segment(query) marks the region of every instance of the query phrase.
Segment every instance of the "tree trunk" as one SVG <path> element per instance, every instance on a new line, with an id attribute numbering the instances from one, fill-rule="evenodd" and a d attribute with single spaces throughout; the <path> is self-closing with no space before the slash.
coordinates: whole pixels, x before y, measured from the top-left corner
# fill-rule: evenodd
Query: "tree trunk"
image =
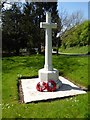
<path id="1" fill-rule="evenodd" d="M 58 49 L 57 47 L 56 53 L 58 56 Z"/>
<path id="2" fill-rule="evenodd" d="M 38 47 L 38 53 L 41 54 L 41 44 L 39 44 Z"/>
<path id="3" fill-rule="evenodd" d="M 19 48 L 17 48 L 16 51 L 16 56 L 19 56 Z"/>

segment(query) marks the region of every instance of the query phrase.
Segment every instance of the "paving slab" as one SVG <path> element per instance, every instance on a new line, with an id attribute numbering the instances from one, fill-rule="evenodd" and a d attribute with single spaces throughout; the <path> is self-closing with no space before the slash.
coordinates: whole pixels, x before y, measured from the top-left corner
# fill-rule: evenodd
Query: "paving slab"
<path id="1" fill-rule="evenodd" d="M 62 98 L 76 95 L 80 94 L 84 94 L 87 92 L 83 90 L 68 80 L 61 76 L 59 76 L 59 80 L 62 82 L 62 86 L 57 91 L 53 92 L 45 92 L 47 91 L 41 92 L 37 91 L 36 86 L 39 81 L 40 83 L 39 78 L 27 79 L 21 79 L 21 83 L 23 98 L 23 102 L 26 103 L 38 101 L 49 100 L 58 98 Z"/>

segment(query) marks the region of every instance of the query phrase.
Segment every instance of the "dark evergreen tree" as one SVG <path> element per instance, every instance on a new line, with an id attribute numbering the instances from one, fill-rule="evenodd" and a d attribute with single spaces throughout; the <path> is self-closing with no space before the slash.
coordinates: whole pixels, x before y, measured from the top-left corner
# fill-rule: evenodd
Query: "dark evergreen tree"
<path id="1" fill-rule="evenodd" d="M 45 40 L 44 34 L 44 30 L 42 29 L 40 29 L 40 22 L 43 21 L 41 22 L 45 21 L 46 14 L 46 10 L 47 11 L 51 12 L 52 20 L 52 22 L 54 22 L 58 23 L 58 28 L 55 30 L 53 30 L 53 35 L 52 33 L 53 39 L 53 45 L 56 46 L 56 42 L 58 44 L 56 40 L 57 40 L 56 37 L 57 32 L 61 31 L 60 30 L 60 19 L 58 15 L 57 6 L 57 2 L 41 2 L 43 3 L 39 2 L 34 2 L 36 3 L 33 3 L 34 8 L 35 6 L 35 12 L 34 10 L 35 14 L 35 21 L 36 29 L 35 30 L 36 34 L 36 38 L 34 39 L 37 39 L 37 45 L 39 49 L 39 53 L 41 51 L 40 48 L 41 48 L 41 44 L 45 45 L 44 44 Z"/>
<path id="2" fill-rule="evenodd" d="M 40 29 L 40 22 L 41 22 L 45 21 L 46 13 L 46 11 L 50 11 L 52 15 L 52 22 L 55 22 L 60 23 L 60 20 L 58 15 L 57 6 L 57 2 L 26 2 L 22 7 L 22 4 L 16 3 L 12 4 L 12 7 L 10 9 L 4 10 L 2 12 L 2 33 L 4 37 L 3 38 L 3 50 L 7 50 L 9 52 L 13 51 L 14 53 L 15 51 L 18 56 L 20 48 L 28 48 L 28 49 L 31 53 L 32 48 L 38 47 L 39 53 L 41 52 L 41 44 L 43 44 L 44 46 L 45 38 L 44 33 L 45 35 L 44 29 Z M 53 43 L 55 46 L 56 42 L 56 34 L 58 31 L 60 27 L 58 23 L 58 29 L 54 30 L 53 31 Z"/>
<path id="3" fill-rule="evenodd" d="M 26 43 L 24 35 L 24 32 L 22 28 L 22 16 L 23 18 L 20 8 L 16 5 L 18 4 L 14 4 L 13 3 L 12 8 L 2 11 L 2 30 L 3 40 L 2 38 L 3 50 L 9 51 L 8 52 L 10 53 L 12 51 L 14 52 L 15 50 L 17 56 L 18 54 L 19 56 L 19 52 L 20 48 L 21 48 L 25 47 Z"/>

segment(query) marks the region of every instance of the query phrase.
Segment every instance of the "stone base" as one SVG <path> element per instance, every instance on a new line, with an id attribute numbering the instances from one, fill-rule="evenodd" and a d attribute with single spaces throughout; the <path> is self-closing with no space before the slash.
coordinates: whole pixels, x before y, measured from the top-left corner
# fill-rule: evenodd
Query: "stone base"
<path id="1" fill-rule="evenodd" d="M 51 70 L 53 71 L 48 71 L 43 68 L 44 69 L 40 69 L 38 73 L 39 75 L 39 80 L 42 82 L 48 82 L 50 80 L 54 80 L 52 81 L 56 82 L 56 87 L 57 89 L 61 87 L 62 83 L 59 79 L 59 71 L 56 69 Z"/>
<path id="2" fill-rule="evenodd" d="M 20 92 L 22 93 L 21 100 L 19 101 L 26 103 L 38 101 L 49 100 L 58 98 L 58 99 L 62 98 L 66 97 L 65 98 L 70 96 L 74 96 L 79 94 L 83 94 L 87 93 L 80 88 L 74 84 L 63 77 L 60 76 L 59 79 L 62 83 L 62 85 L 57 91 L 53 92 L 41 92 L 37 91 L 36 86 L 39 81 L 40 83 L 39 78 L 27 79 L 23 79 L 19 80 L 22 82 L 20 82 L 21 84 L 21 88 L 22 88 Z"/>
<path id="3" fill-rule="evenodd" d="M 57 79 L 59 80 L 55 81 L 56 83 L 56 90 L 60 89 L 62 86 L 62 84 L 61 80 Z"/>

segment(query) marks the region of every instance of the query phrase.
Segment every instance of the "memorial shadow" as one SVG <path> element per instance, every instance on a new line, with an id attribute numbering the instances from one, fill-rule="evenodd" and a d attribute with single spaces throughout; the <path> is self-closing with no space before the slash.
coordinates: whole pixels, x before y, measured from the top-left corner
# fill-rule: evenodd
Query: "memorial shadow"
<path id="1" fill-rule="evenodd" d="M 78 87 L 74 87 L 70 85 L 66 84 L 63 83 L 61 87 L 59 87 L 61 88 L 56 91 L 63 91 L 76 90 L 84 90 Z"/>

